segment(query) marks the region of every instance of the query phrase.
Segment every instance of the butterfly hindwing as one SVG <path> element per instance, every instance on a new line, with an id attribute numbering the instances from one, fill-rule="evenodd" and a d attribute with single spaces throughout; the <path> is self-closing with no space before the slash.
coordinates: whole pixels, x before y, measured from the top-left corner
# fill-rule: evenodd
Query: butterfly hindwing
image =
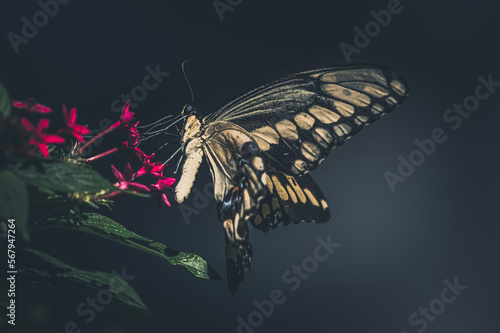
<path id="1" fill-rule="evenodd" d="M 395 109 L 406 97 L 408 90 L 406 83 L 399 75 L 385 68 L 372 65 L 368 66 L 350 66 L 324 69 L 294 74 L 256 89 L 227 104 L 214 113 L 206 117 L 204 121 L 229 121 L 239 125 L 250 133 L 266 156 L 271 167 L 283 173 L 301 175 L 317 167 L 332 149 L 342 144 L 362 129 Z"/>
<path id="2" fill-rule="evenodd" d="M 280 172 L 272 171 L 266 172 L 266 186 L 269 193 L 260 204 L 259 210 L 251 220 L 255 228 L 265 232 L 272 230 L 279 224 L 287 225 L 291 223 L 310 222 L 315 222 L 319 223 L 328 221 L 330 214 L 327 202 L 319 188 L 314 181 L 309 175 L 297 176 L 287 175 Z"/>

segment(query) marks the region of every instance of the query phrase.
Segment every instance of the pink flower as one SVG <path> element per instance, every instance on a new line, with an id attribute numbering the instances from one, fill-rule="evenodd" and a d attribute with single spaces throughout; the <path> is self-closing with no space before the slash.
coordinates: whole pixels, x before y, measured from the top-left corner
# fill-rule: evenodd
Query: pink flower
<path id="1" fill-rule="evenodd" d="M 169 187 L 175 183 L 175 179 L 173 178 L 166 178 L 164 179 L 160 179 L 156 184 L 152 184 L 148 187 L 152 190 L 150 191 L 156 192 L 155 198 L 157 203 L 158 209 L 162 209 L 163 203 L 169 207 L 171 206 L 170 202 L 168 200 L 166 193 L 163 191 L 171 188 Z"/>
<path id="2" fill-rule="evenodd" d="M 45 118 L 41 118 L 36 128 L 34 126 L 28 119 L 22 118 L 21 120 L 23 125 L 28 132 L 28 133 L 33 134 L 29 143 L 33 145 L 37 145 L 41 152 L 46 159 L 48 156 L 48 151 L 47 144 L 60 144 L 66 141 L 61 137 L 56 135 L 49 135 L 45 133 L 45 132 L 49 125 L 49 120 Z"/>
<path id="3" fill-rule="evenodd" d="M 138 122 L 134 124 L 129 124 L 125 125 L 125 128 L 128 130 L 127 143 L 130 147 L 132 145 L 135 146 L 138 142 L 138 140 L 140 136 L 140 134 L 137 129 L 139 122 Z"/>
<path id="4" fill-rule="evenodd" d="M 66 128 L 58 131 L 58 133 L 62 133 L 66 132 L 71 134 L 79 141 L 83 143 L 84 142 L 83 135 L 87 134 L 91 131 L 87 127 L 82 125 L 76 124 L 76 120 L 77 116 L 76 112 L 76 108 L 71 109 L 70 113 L 68 114 L 67 110 L 65 105 L 63 103 L 62 107 L 66 125 Z"/>
<path id="5" fill-rule="evenodd" d="M 138 158 L 142 160 L 142 158 L 146 156 L 146 155 L 141 149 L 136 146 L 137 145 L 140 134 L 137 129 L 139 122 L 138 122 L 134 124 L 126 124 L 124 125 L 125 127 L 128 131 L 127 141 L 123 142 L 118 148 L 120 150 L 124 148 L 132 150 L 137 156 Z"/>
<path id="6" fill-rule="evenodd" d="M 114 174 L 118 181 L 118 186 L 121 190 L 130 189 L 139 192 L 148 192 L 151 190 L 147 186 L 136 182 L 132 182 L 133 178 L 133 172 L 130 163 L 127 163 L 124 170 L 123 174 L 118 171 L 114 165 L 110 165 Z"/>
<path id="7" fill-rule="evenodd" d="M 130 104 L 130 100 L 128 100 L 125 104 L 122 110 L 120 118 L 120 122 L 125 125 L 129 123 L 132 119 L 134 117 L 134 113 L 130 111 L 129 110 Z"/>
<path id="8" fill-rule="evenodd" d="M 50 108 L 41 104 L 36 103 L 35 99 L 30 98 L 23 102 L 17 101 L 13 101 L 12 104 L 15 108 L 24 109 L 28 110 L 30 112 L 36 112 L 44 114 L 52 112 Z"/>
<path id="9" fill-rule="evenodd" d="M 131 126 L 129 124 L 134 117 L 134 113 L 129 111 L 130 100 L 126 102 L 126 103 L 122 109 L 120 119 L 105 130 L 100 133 L 96 136 L 91 139 L 81 147 L 77 152 L 82 153 L 83 151 L 97 140 L 101 138 L 105 135 L 115 130 L 116 128 L 125 127 L 129 130 L 129 136 L 127 142 L 123 143 L 117 147 L 111 152 L 115 152 L 124 149 L 124 147 L 132 149 L 137 155 L 141 159 L 145 154 L 136 146 L 137 142 L 134 137 L 135 136 L 140 137 L 136 127 L 137 123 Z M 94 160 L 103 156 L 108 155 L 111 151 L 101 155 L 94 158 L 89 159 Z M 130 140 L 131 147 L 128 146 Z"/>
<path id="10" fill-rule="evenodd" d="M 163 174 L 164 168 L 167 166 L 157 162 L 152 162 L 155 156 L 155 154 L 151 154 L 153 155 L 144 155 L 143 158 L 143 167 L 137 171 L 135 176 L 136 178 L 149 174 L 159 179 L 166 179 L 166 178 Z"/>
<path id="11" fill-rule="evenodd" d="M 141 161 L 147 155 L 140 149 L 135 145 L 137 145 L 140 134 L 137 129 L 138 122 L 134 124 L 128 124 L 124 126 L 128 131 L 127 141 L 123 142 L 116 147 L 109 150 L 103 153 L 97 155 L 90 158 L 86 159 L 87 162 L 93 161 L 112 154 L 123 150 L 128 149 L 132 150 Z M 85 148 L 95 139 L 92 139 L 82 147 Z M 134 173 L 134 179 L 146 173 L 142 173 L 139 175 Z M 120 122 L 119 120 L 115 125 L 119 126 Z M 96 137 L 102 136 L 103 131 Z"/>

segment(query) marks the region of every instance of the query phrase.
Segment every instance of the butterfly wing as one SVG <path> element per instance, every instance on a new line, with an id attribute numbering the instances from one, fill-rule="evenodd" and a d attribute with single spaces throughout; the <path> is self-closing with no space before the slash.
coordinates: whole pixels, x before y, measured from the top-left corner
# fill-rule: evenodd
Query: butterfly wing
<path id="1" fill-rule="evenodd" d="M 249 132 L 265 155 L 270 166 L 274 169 L 287 174 L 301 175 L 317 167 L 333 148 L 337 147 L 365 127 L 392 111 L 403 102 L 408 92 L 408 88 L 403 78 L 390 70 L 379 66 L 368 65 L 366 66 L 348 66 L 329 68 L 294 74 L 255 89 L 228 103 L 204 119 L 205 123 L 224 121 L 237 124 Z"/>
<path id="2" fill-rule="evenodd" d="M 245 269 L 249 269 L 252 253 L 247 222 L 252 220 L 260 207 L 260 202 L 267 196 L 265 163 L 260 150 L 254 139 L 242 128 L 232 123 L 226 122 L 215 122 L 208 126 L 203 137 L 204 143 L 204 153 L 207 158 L 214 183 L 214 192 L 217 205 L 219 219 L 223 224 L 226 243 L 226 263 L 228 280 L 230 292 L 234 294 L 237 290 L 239 284 L 243 282 Z"/>
<path id="3" fill-rule="evenodd" d="M 287 225 L 291 223 L 310 222 L 322 223 L 329 220 L 330 214 L 327 202 L 318 186 L 309 175 L 293 176 L 274 171 L 268 171 L 265 176 L 268 195 L 262 200 L 254 217 L 250 220 L 256 229 L 266 232 L 274 229 L 281 223 Z"/>
<path id="4" fill-rule="evenodd" d="M 408 89 L 403 79 L 392 71 L 376 66 L 350 66 L 324 69 L 295 74 L 256 89 L 236 99 L 204 118 L 203 151 L 208 160 L 214 184 L 219 217 L 225 230 L 227 275 L 231 293 L 236 292 L 244 277 L 244 270 L 250 267 L 252 249 L 249 240 L 248 221 L 262 231 L 273 230 L 278 223 L 325 222 L 330 216 L 328 205 L 319 188 L 306 173 L 315 168 L 331 151 L 360 130 L 396 108 L 406 97 Z"/>

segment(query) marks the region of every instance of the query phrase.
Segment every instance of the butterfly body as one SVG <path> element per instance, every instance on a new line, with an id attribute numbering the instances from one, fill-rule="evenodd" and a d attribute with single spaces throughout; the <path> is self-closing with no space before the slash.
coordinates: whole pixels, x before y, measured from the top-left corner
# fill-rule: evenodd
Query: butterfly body
<path id="1" fill-rule="evenodd" d="M 331 217 L 327 202 L 318 187 L 307 173 L 317 167 L 334 148 L 342 144 L 364 127 L 390 112 L 404 100 L 408 90 L 405 82 L 400 76 L 385 68 L 371 65 L 329 68 L 294 74 L 252 90 L 228 103 L 202 119 L 194 110 L 185 109 L 186 117 L 182 139 L 185 161 L 182 168 L 182 175 L 176 188 L 176 200 L 182 203 L 188 196 L 203 158 L 207 160 L 213 179 L 219 219 L 223 224 L 226 236 L 226 260 L 231 293 L 243 279 L 244 269 L 250 267 L 251 249 L 249 238 L 248 221 L 258 229 L 264 231 L 272 230 L 279 224 L 307 222 L 325 222 Z"/>

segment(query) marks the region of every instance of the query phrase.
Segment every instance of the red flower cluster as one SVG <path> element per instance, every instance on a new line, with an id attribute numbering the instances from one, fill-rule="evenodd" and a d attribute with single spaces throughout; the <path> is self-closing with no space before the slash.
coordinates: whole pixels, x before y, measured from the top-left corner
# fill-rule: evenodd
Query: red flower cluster
<path id="1" fill-rule="evenodd" d="M 131 150 L 141 160 L 143 165 L 137 172 L 133 172 L 130 163 L 127 163 L 123 172 L 118 171 L 115 166 L 111 165 L 112 170 L 117 180 L 115 184 L 120 190 L 101 195 L 96 198 L 110 198 L 122 195 L 122 190 L 130 190 L 143 193 L 154 193 L 159 209 L 165 204 L 171 206 L 165 193 L 174 183 L 176 179 L 163 176 L 165 165 L 153 161 L 155 154 L 147 155 L 137 147 L 140 138 L 140 134 L 137 128 L 139 122 L 132 123 L 135 114 L 130 111 L 130 100 L 123 107 L 119 120 L 108 128 L 85 143 L 84 136 L 90 132 L 87 127 L 76 123 L 77 115 L 75 107 L 68 111 L 65 105 L 61 105 L 65 122 L 65 127 L 59 130 L 54 134 L 47 134 L 50 119 L 42 117 L 35 128 L 31 121 L 25 118 L 21 119 L 22 125 L 31 137 L 29 144 L 37 147 L 46 159 L 49 155 L 47 144 L 61 144 L 66 140 L 59 135 L 70 134 L 83 144 L 78 149 L 79 154 L 83 153 L 92 143 L 114 130 L 123 127 L 127 132 L 127 139 L 116 147 L 98 155 L 86 159 L 87 163 L 122 150 Z M 52 110 L 48 107 L 37 103 L 32 98 L 22 102 L 14 100 L 13 107 L 26 110 L 30 113 L 49 114 Z M 156 183 L 145 185 L 134 181 L 144 175 L 150 175 L 157 179 Z"/>
<path id="2" fill-rule="evenodd" d="M 33 135 L 30 141 L 30 145 L 37 145 L 43 155 L 46 159 L 48 156 L 48 149 L 47 144 L 59 144 L 65 142 L 64 138 L 56 135 L 49 135 L 45 133 L 49 125 L 49 119 L 45 118 L 40 119 L 36 128 L 28 119 L 22 118 L 21 120 L 23 125 L 29 134 Z"/>
<path id="3" fill-rule="evenodd" d="M 44 114 L 52 112 L 50 111 L 52 110 L 48 107 L 37 103 L 34 99 L 30 98 L 23 102 L 17 101 L 13 101 L 12 105 L 17 108 L 22 109 L 28 110 L 31 113 L 35 112 L 38 113 Z"/>
<path id="4" fill-rule="evenodd" d="M 76 108 L 71 109 L 70 113 L 68 114 L 67 110 L 65 105 L 62 105 L 63 112 L 66 126 L 65 128 L 58 131 L 58 133 L 69 133 L 75 137 L 79 142 L 84 142 L 83 135 L 87 134 L 91 131 L 87 127 L 82 125 L 76 124 Z"/>
<path id="5" fill-rule="evenodd" d="M 161 209 L 164 204 L 170 207 L 171 205 L 165 192 L 167 190 L 174 184 L 175 180 L 174 178 L 170 178 L 163 176 L 164 165 L 159 163 L 151 163 L 151 159 L 143 159 L 143 167 L 133 174 L 130 163 L 127 163 L 123 173 L 119 172 L 113 164 L 111 167 L 113 172 L 118 181 L 115 185 L 122 190 L 129 189 L 140 193 L 155 192 L 155 198 L 159 209 Z M 157 178 L 157 182 L 153 184 L 145 185 L 133 181 L 134 180 L 148 174 Z M 154 153 L 153 155 L 147 157 L 154 157 Z"/>
<path id="6" fill-rule="evenodd" d="M 130 163 L 127 163 L 123 172 L 119 172 L 114 165 L 111 165 L 112 170 L 118 182 L 114 184 L 122 190 L 128 189 L 139 193 L 155 192 L 156 202 L 160 210 L 164 204 L 171 206 L 165 191 L 169 189 L 174 183 L 176 179 L 163 176 L 165 165 L 157 162 L 153 162 L 155 155 L 146 155 L 137 145 L 139 141 L 140 134 L 137 128 L 139 122 L 131 123 L 135 113 L 130 111 L 130 100 L 123 107 L 119 120 L 97 136 L 80 148 L 80 153 L 94 141 L 117 128 L 124 127 L 127 132 L 127 140 L 123 142 L 118 146 L 100 154 L 86 159 L 87 163 L 126 149 L 130 150 L 142 161 L 143 165 L 137 172 L 133 173 Z M 150 175 L 156 178 L 157 182 L 153 184 L 145 185 L 133 181 L 146 175 Z M 114 195 L 120 195 L 120 192 L 115 192 Z"/>
<path id="7" fill-rule="evenodd" d="M 41 118 L 36 127 L 35 127 L 31 121 L 23 117 L 21 121 L 25 129 L 31 136 L 30 145 L 37 146 L 40 151 L 45 158 L 48 158 L 49 154 L 47 144 L 60 144 L 65 142 L 65 139 L 60 136 L 53 134 L 47 134 L 46 131 L 49 125 L 49 118 Z M 75 137 L 79 142 L 84 142 L 82 135 L 89 133 L 89 131 L 86 126 L 76 124 L 76 109 L 74 108 L 68 113 L 64 104 L 62 107 L 65 120 L 65 128 L 57 131 L 57 134 L 69 133 Z M 13 101 L 12 105 L 16 108 L 26 110 L 32 113 L 39 113 L 44 115 L 53 111 L 48 107 L 38 103 L 33 99 L 31 98 L 23 102 L 17 101 Z"/>

